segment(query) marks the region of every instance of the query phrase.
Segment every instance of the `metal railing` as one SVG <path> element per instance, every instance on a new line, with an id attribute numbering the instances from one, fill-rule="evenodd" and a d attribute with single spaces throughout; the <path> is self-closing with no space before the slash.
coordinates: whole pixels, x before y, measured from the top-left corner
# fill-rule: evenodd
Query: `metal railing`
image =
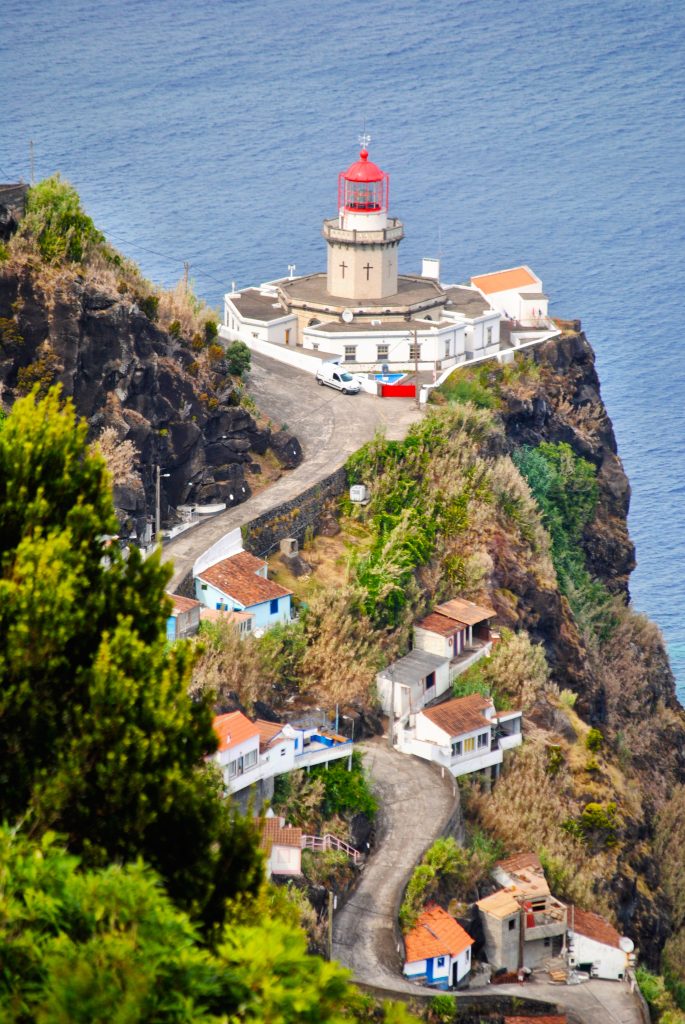
<path id="1" fill-rule="evenodd" d="M 325 834 L 324 836 L 302 835 L 302 848 L 320 852 L 324 852 L 332 849 L 341 851 L 345 853 L 352 859 L 355 864 L 358 864 L 361 858 L 361 854 L 353 847 L 332 834 Z"/>

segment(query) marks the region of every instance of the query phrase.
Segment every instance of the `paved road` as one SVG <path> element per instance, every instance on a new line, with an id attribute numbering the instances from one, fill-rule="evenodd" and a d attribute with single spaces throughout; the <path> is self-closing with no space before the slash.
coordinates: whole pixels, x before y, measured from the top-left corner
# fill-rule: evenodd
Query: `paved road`
<path id="1" fill-rule="evenodd" d="M 636 996 L 630 992 L 627 984 L 596 979 L 577 986 L 556 985 L 536 981 L 522 986 L 512 985 L 488 986 L 488 992 L 514 995 L 556 1003 L 575 1013 L 584 1024 L 643 1024 L 643 1018 L 640 1012 Z M 471 986 L 473 993 L 484 991 Z"/>
<path id="2" fill-rule="evenodd" d="M 381 805 L 381 818 L 376 850 L 365 866 L 358 888 L 334 919 L 333 957 L 352 970 L 357 980 L 388 989 L 416 993 L 416 986 L 403 980 L 398 972 L 399 961 L 394 934 L 394 922 L 402 892 L 415 865 L 428 846 L 441 834 L 458 806 L 458 792 L 452 780 L 443 779 L 428 763 L 388 750 L 386 740 L 376 739 L 359 745 Z"/>
<path id="3" fill-rule="evenodd" d="M 292 499 L 343 465 L 349 455 L 373 437 L 378 429 L 383 429 L 389 439 L 399 439 L 420 415 L 412 401 L 404 399 L 379 399 L 366 394 L 346 396 L 330 388 L 317 386 L 312 375 L 254 353 L 248 389 L 261 411 L 279 428 L 284 424 L 298 437 L 304 452 L 303 464 L 293 470 L 287 470 L 274 484 L 247 501 L 182 534 L 164 546 L 163 560 L 174 562 L 174 572 L 169 589 L 173 591 L 191 570 L 194 562 L 204 551 L 228 532 L 287 500 Z"/>

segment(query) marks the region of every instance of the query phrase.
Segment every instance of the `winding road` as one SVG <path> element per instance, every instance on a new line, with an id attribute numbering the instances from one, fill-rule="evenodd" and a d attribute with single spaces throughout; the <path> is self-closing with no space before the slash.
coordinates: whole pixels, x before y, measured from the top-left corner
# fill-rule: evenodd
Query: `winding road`
<path id="1" fill-rule="evenodd" d="M 400 901 L 410 874 L 423 853 L 444 830 L 459 808 L 459 792 L 452 777 L 442 778 L 440 773 L 427 762 L 388 750 L 386 738 L 376 739 L 359 744 L 373 788 L 379 799 L 380 815 L 376 850 L 365 865 L 359 885 L 346 904 L 334 918 L 333 937 L 333 957 L 352 970 L 357 981 L 382 988 L 417 993 L 417 985 L 402 980 L 400 959 L 396 947 L 395 926 Z"/>
<path id="2" fill-rule="evenodd" d="M 173 592 L 192 569 L 194 562 L 203 552 L 227 533 L 286 501 L 296 497 L 343 465 L 348 457 L 382 429 L 389 439 L 400 439 L 421 414 L 410 399 L 379 399 L 363 393 L 347 397 L 330 388 L 317 386 L 313 375 L 253 353 L 248 391 L 260 410 L 279 426 L 285 425 L 299 439 L 304 455 L 302 463 L 295 470 L 285 470 L 282 477 L 272 485 L 246 501 L 185 532 L 163 546 L 163 560 L 174 562 L 174 572 L 168 589 Z"/>

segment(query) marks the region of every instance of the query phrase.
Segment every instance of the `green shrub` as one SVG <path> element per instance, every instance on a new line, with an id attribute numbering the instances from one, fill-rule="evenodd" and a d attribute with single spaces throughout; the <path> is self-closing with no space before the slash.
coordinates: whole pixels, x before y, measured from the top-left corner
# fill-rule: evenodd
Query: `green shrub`
<path id="1" fill-rule="evenodd" d="M 146 295 L 148 296 L 138 297 L 138 305 L 141 311 L 148 319 L 154 322 L 158 319 L 159 297 L 155 295 Z"/>
<path id="2" fill-rule="evenodd" d="M 91 218 L 82 210 L 78 192 L 57 174 L 32 187 L 27 195 L 26 213 L 21 223 L 20 230 L 21 236 L 34 238 L 41 255 L 46 261 L 56 263 L 64 261 L 81 263 L 90 247 L 104 242 L 104 237 L 96 228 Z"/>
<path id="3" fill-rule="evenodd" d="M 461 375 L 458 369 L 446 380 L 439 390 L 446 396 L 449 401 L 463 403 L 469 402 L 479 408 L 495 408 L 497 401 L 493 394 L 489 391 L 478 381 L 469 379 Z"/>
<path id="4" fill-rule="evenodd" d="M 210 344 L 218 337 L 218 324 L 213 320 L 207 319 L 204 324 L 205 343 Z"/>
<path id="5" fill-rule="evenodd" d="M 565 762 L 565 759 L 561 747 L 557 745 L 549 745 L 547 748 L 547 762 L 546 769 L 547 773 L 551 778 L 555 778 L 559 773 Z"/>
<path id="6" fill-rule="evenodd" d="M 251 353 L 249 348 L 243 341 L 235 340 L 229 344 L 226 350 L 226 359 L 229 373 L 233 376 L 242 377 L 249 372 L 251 365 Z"/>
<path id="7" fill-rule="evenodd" d="M 319 779 L 324 783 L 323 810 L 324 817 L 330 818 L 336 815 L 348 815 L 361 812 L 373 820 L 378 810 L 378 802 L 370 789 L 360 753 L 356 752 L 352 755 L 351 770 L 348 770 L 348 763 L 347 759 L 331 763 L 327 766 L 317 766 L 310 771 L 310 778 Z"/>
<path id="8" fill-rule="evenodd" d="M 560 825 L 562 829 L 595 851 L 616 846 L 618 841 L 617 834 L 618 828 L 616 803 L 610 802 L 605 807 L 598 803 L 590 802 L 584 808 L 580 815 L 576 818 L 569 818 Z"/>
<path id="9" fill-rule="evenodd" d="M 169 335 L 177 340 L 181 338 L 182 327 L 180 322 L 177 318 L 169 325 L 168 330 Z"/>
<path id="10" fill-rule="evenodd" d="M 586 746 L 588 750 L 594 753 L 598 752 L 601 748 L 604 742 L 604 737 L 602 733 L 598 728 L 591 727 L 586 738 Z"/>
<path id="11" fill-rule="evenodd" d="M 455 997 L 445 994 L 440 994 L 433 997 L 429 1002 L 428 1009 L 430 1019 L 438 1024 L 450 1024 L 455 1018 L 457 1009 Z"/>

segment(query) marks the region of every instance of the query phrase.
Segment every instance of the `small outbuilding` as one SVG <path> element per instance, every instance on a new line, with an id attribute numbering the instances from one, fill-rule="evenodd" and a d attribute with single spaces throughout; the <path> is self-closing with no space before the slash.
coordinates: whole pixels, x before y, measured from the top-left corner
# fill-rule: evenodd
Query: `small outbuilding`
<path id="1" fill-rule="evenodd" d="M 253 614 L 252 627 L 266 629 L 278 623 L 288 622 L 291 617 L 291 591 L 268 579 L 266 562 L 245 551 L 240 551 L 204 569 L 197 574 L 195 581 L 197 598 L 205 606 L 219 610 L 246 612 Z"/>
<path id="2" fill-rule="evenodd" d="M 172 641 L 194 635 L 199 629 L 201 613 L 201 605 L 199 601 L 176 594 L 168 594 L 173 603 L 172 611 L 167 620 L 166 630 L 167 640 Z"/>
<path id="3" fill-rule="evenodd" d="M 456 987 L 466 980 L 471 970 L 471 950 L 474 940 L 451 915 L 437 905 L 430 905 L 420 915 L 415 926 L 405 937 L 405 962 L 403 972 L 410 980 L 423 982 L 428 985 L 444 989 Z"/>
<path id="4" fill-rule="evenodd" d="M 272 875 L 289 876 L 296 876 L 301 874 L 302 829 L 286 825 L 284 818 L 271 815 L 259 819 L 260 841 L 260 846 L 266 856 L 266 868 L 267 878 Z"/>
<path id="5" fill-rule="evenodd" d="M 394 717 L 401 720 L 416 712 L 449 689 L 449 659 L 419 650 L 413 650 L 406 655 L 377 673 L 377 692 L 384 713 L 390 715 L 393 707 L 393 692 L 394 694 Z"/>
<path id="6" fill-rule="evenodd" d="M 632 943 L 622 939 L 617 930 L 604 918 L 598 914 L 573 907 L 568 907 L 568 937 L 569 963 L 579 970 L 588 972 L 591 977 L 609 980 L 623 980 L 629 964 L 629 953 L 626 946 L 632 951 Z"/>

